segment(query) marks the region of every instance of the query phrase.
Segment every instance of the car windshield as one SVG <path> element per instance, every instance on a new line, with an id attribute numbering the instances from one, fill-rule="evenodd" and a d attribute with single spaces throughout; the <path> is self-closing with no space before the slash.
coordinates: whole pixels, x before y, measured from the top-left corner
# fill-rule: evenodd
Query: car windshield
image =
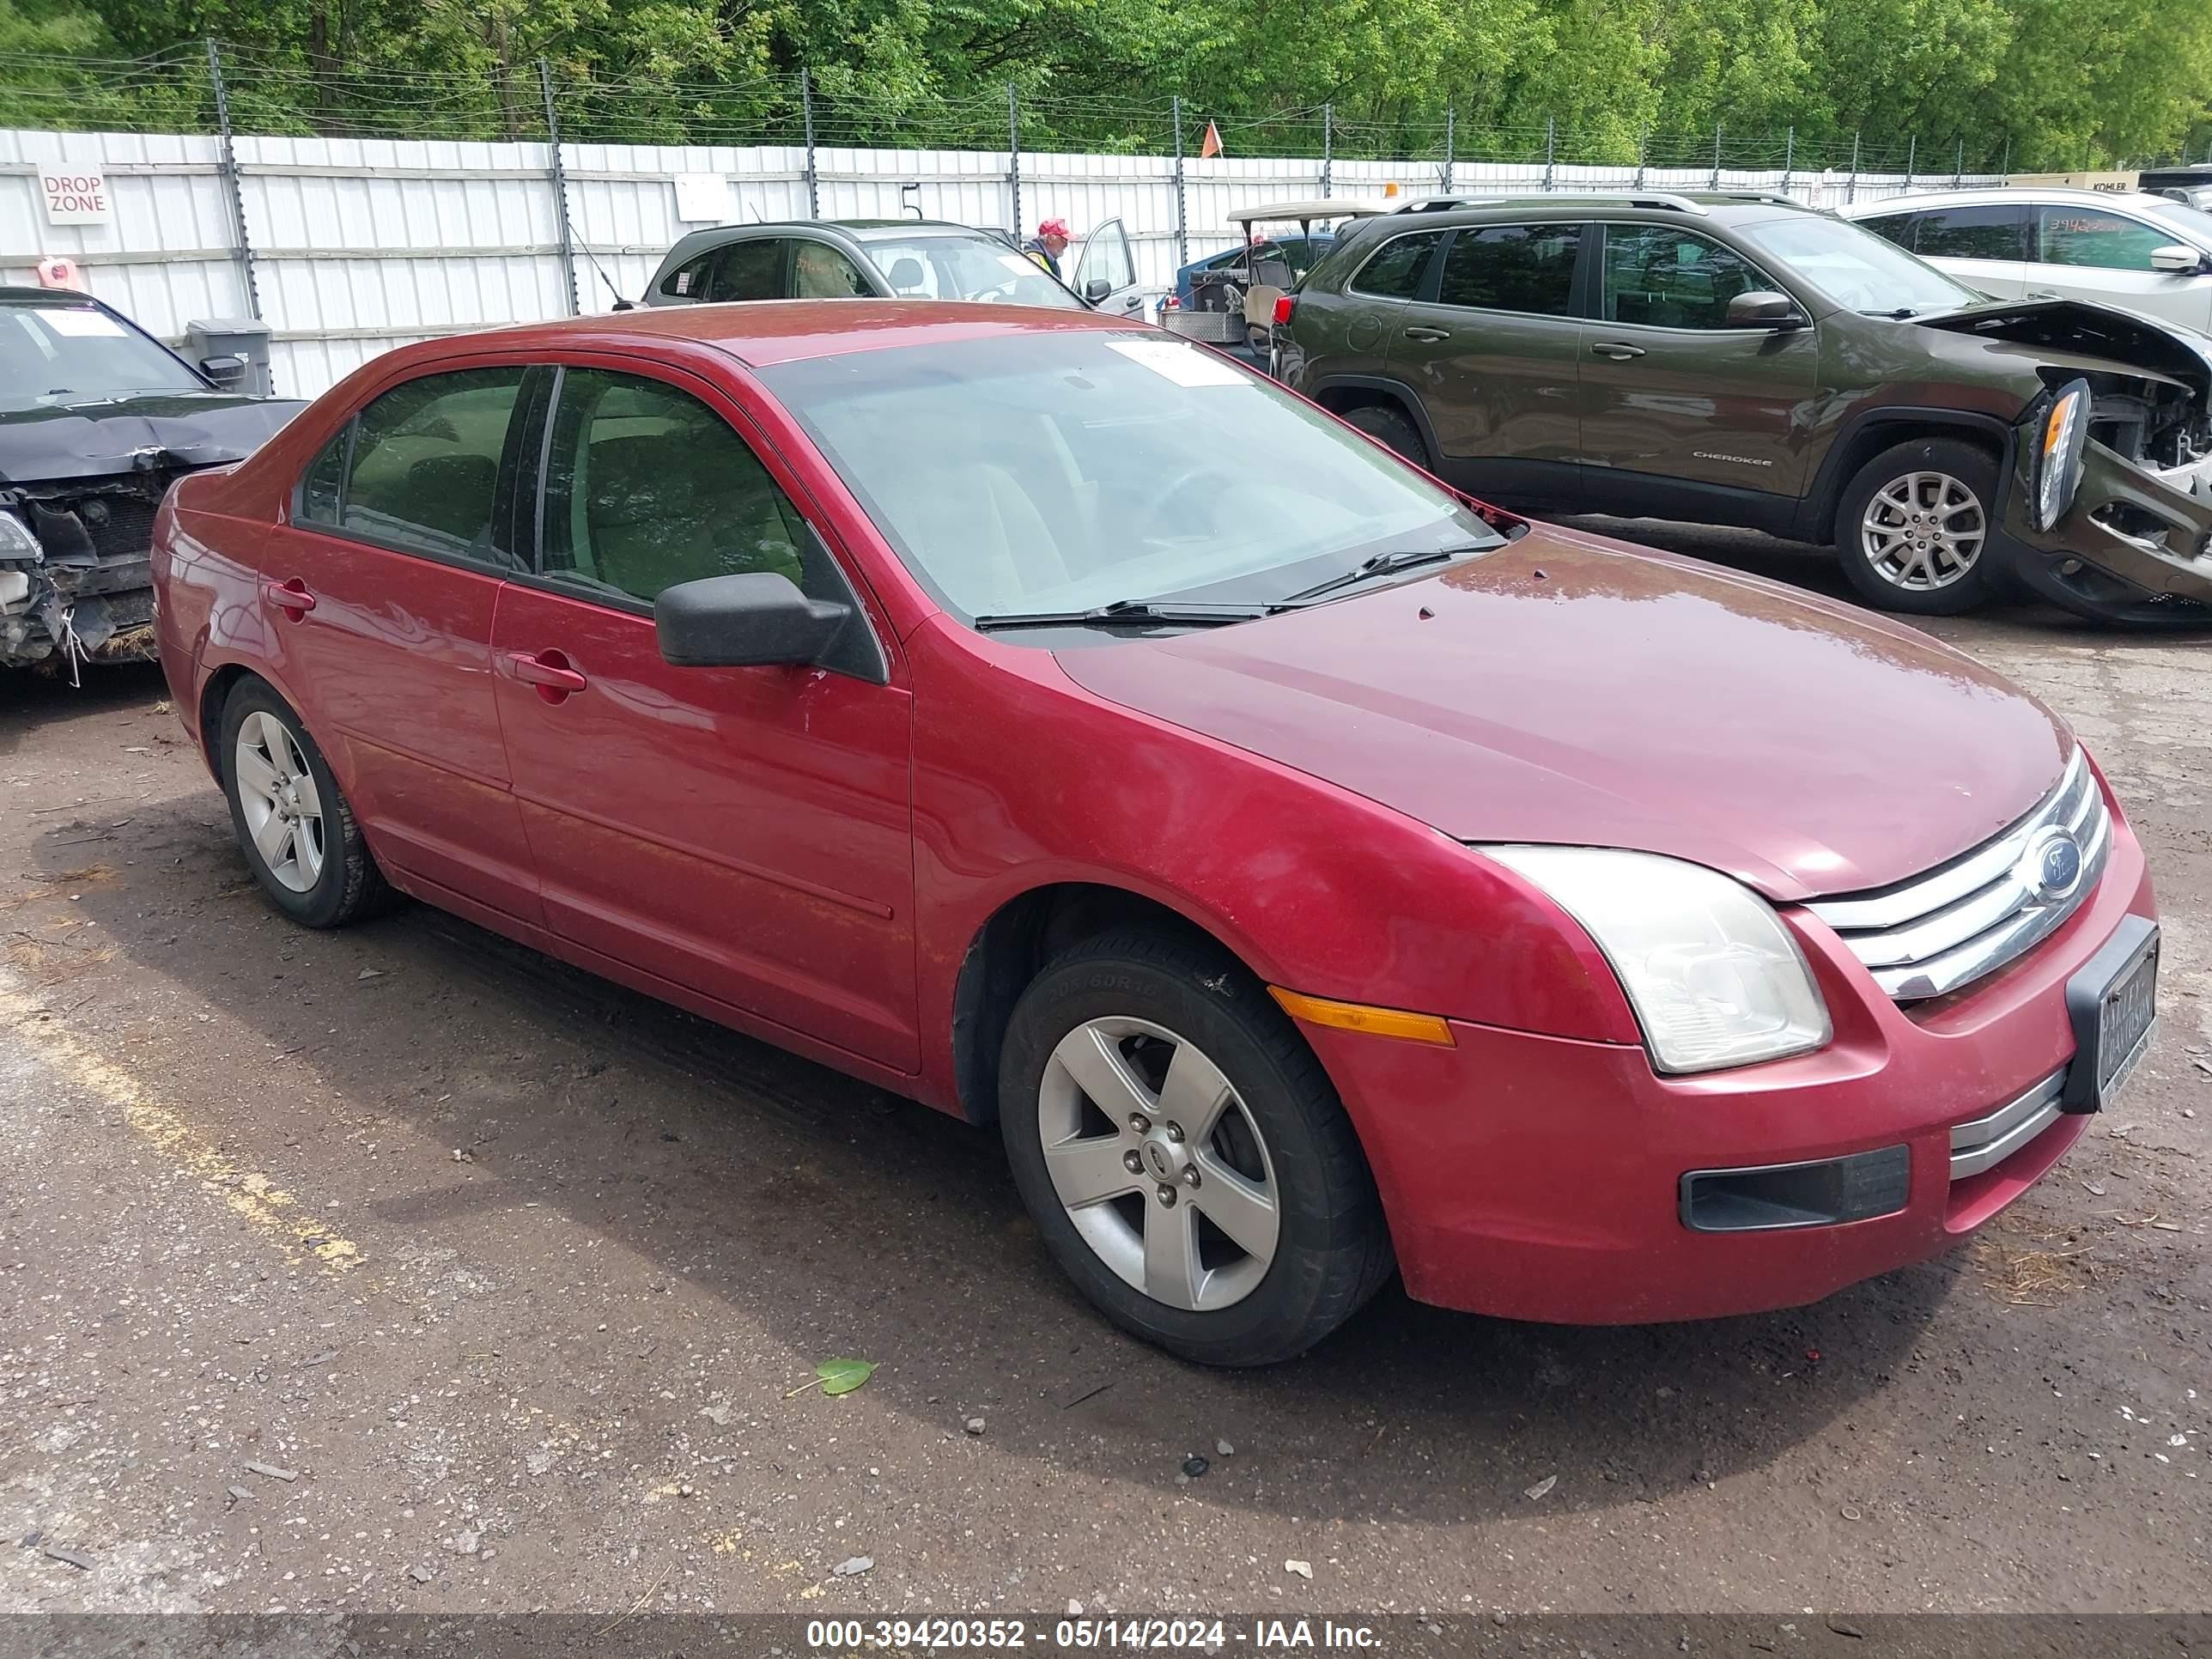
<path id="1" fill-rule="evenodd" d="M 58 295 L 54 304 L 0 305 L 0 405 L 19 407 L 100 399 L 137 392 L 205 391 L 205 384 L 160 346 L 97 307 L 70 304 Z"/>
<path id="2" fill-rule="evenodd" d="M 2161 198 L 2145 205 L 2149 216 L 2172 227 L 2200 249 L 2212 249 L 2212 214 L 2179 201 Z"/>
<path id="3" fill-rule="evenodd" d="M 1360 435 L 1216 353 L 1157 332 L 1056 331 L 827 356 L 766 368 L 762 377 L 805 426 L 915 574 L 951 609 L 969 618 L 1084 610 L 1127 599 L 1260 606 L 1354 568 L 1373 555 L 1487 546 L 1502 539 L 1461 502 Z"/>
<path id="4" fill-rule="evenodd" d="M 921 234 L 909 239 L 869 240 L 865 246 L 896 295 L 901 297 L 987 301 L 1076 310 L 1085 308 L 1080 300 L 1024 254 L 1012 250 L 994 237 Z"/>
<path id="5" fill-rule="evenodd" d="M 1951 310 L 1976 302 L 1980 296 L 1882 237 L 1856 224 L 1825 216 L 1800 216 L 1755 222 L 1741 227 L 1742 240 L 1814 285 L 1843 307 L 1870 314 L 1917 314 Z"/>

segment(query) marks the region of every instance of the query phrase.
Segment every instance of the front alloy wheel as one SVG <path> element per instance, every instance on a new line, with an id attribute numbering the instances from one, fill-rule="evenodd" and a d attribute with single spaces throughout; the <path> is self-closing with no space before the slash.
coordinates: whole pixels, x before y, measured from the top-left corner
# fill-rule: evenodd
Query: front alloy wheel
<path id="1" fill-rule="evenodd" d="M 1943 472 L 1915 471 L 1891 481 L 1869 498 L 1860 522 L 1862 551 L 1871 570 L 1906 592 L 1929 592 L 1953 586 L 1972 574 L 1988 533 L 1986 513 L 1980 497 L 1961 480 Z"/>
<path id="2" fill-rule="evenodd" d="M 1886 610 L 1922 615 L 1953 615 L 1970 611 L 2003 588 L 2003 546 L 1990 520 L 1990 504 L 1999 500 L 2000 476 L 1996 456 L 1974 441 L 1948 436 L 1911 439 L 1872 458 L 1850 479 L 1834 508 L 1833 538 L 1846 576 L 1864 602 Z"/>

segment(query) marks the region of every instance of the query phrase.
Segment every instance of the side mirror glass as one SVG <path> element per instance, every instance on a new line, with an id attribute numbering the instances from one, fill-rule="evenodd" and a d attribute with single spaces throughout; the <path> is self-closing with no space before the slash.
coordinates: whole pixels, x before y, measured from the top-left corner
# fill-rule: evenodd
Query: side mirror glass
<path id="1" fill-rule="evenodd" d="M 1112 289 L 1109 281 L 1103 277 L 1094 277 L 1085 283 L 1083 290 L 1083 298 L 1094 304 L 1103 301 L 1111 294 Z"/>
<path id="2" fill-rule="evenodd" d="M 1733 328 L 1791 329 L 1806 325 L 1808 320 L 1789 295 L 1771 290 L 1753 290 L 1735 295 L 1728 303 L 1725 317 L 1727 325 Z"/>
<path id="3" fill-rule="evenodd" d="M 238 356 L 226 355 L 203 359 L 198 366 L 201 374 L 220 388 L 232 390 L 242 387 L 247 377 L 248 365 L 246 359 Z"/>
<path id="4" fill-rule="evenodd" d="M 2193 275 L 2203 270 L 2209 263 L 2206 256 L 2192 247 L 2173 243 L 2153 249 L 2149 257 L 2150 268 L 2163 274 Z"/>
<path id="5" fill-rule="evenodd" d="M 705 667 L 812 665 L 822 661 L 855 616 L 849 605 L 809 599 L 787 575 L 757 572 L 703 578 L 672 586 L 662 591 L 655 604 L 655 621 L 660 654 L 671 665 Z"/>

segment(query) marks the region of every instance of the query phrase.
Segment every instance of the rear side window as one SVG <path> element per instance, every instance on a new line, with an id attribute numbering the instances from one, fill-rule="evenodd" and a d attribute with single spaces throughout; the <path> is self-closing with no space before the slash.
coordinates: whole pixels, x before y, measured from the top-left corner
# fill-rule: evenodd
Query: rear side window
<path id="1" fill-rule="evenodd" d="M 2030 209 L 2024 204 L 1942 209 L 1916 214 L 1914 240 L 1905 244 L 1922 257 L 2018 261 L 2027 258 Z"/>
<path id="2" fill-rule="evenodd" d="M 709 272 L 721 250 L 712 250 L 686 262 L 663 279 L 658 292 L 665 296 L 695 300 L 703 298 Z"/>
<path id="3" fill-rule="evenodd" d="M 785 257 L 789 243 L 782 238 L 762 238 L 731 243 L 714 252 L 699 297 L 709 302 L 747 301 L 790 297 L 784 282 Z"/>
<path id="4" fill-rule="evenodd" d="M 1602 316 L 1608 321 L 1660 327 L 1718 330 L 1726 327 L 1727 304 L 1737 295 L 1774 286 L 1733 249 L 1668 226 L 1612 225 L 1605 230 Z"/>
<path id="5" fill-rule="evenodd" d="M 1909 214 L 1893 214 L 1856 221 L 1862 227 L 1905 248 L 1911 249 L 1916 216 Z"/>
<path id="6" fill-rule="evenodd" d="M 462 371 L 422 377 L 387 391 L 362 410 L 349 430 L 319 456 L 303 484 L 303 517 L 377 542 L 418 551 L 511 568 L 520 564 L 492 528 L 501 459 L 526 368 L 517 366 Z"/>
<path id="7" fill-rule="evenodd" d="M 1580 236 L 1579 225 L 1498 225 L 1459 230 L 1446 253 L 1437 297 L 1442 304 L 1564 317 L 1571 313 L 1573 276 Z"/>
<path id="8" fill-rule="evenodd" d="M 1396 299 L 1411 299 L 1419 290 L 1431 260 L 1445 234 L 1440 231 L 1396 237 L 1373 253 L 1349 285 L 1357 291 L 1371 296 Z"/>
<path id="9" fill-rule="evenodd" d="M 2039 210 L 2039 258 L 2041 263 L 2081 267 L 2148 271 L 2153 269 L 2149 257 L 2154 249 L 2172 243 L 2173 237 L 2134 220 L 2107 210 L 2070 206 L 2045 206 Z"/>

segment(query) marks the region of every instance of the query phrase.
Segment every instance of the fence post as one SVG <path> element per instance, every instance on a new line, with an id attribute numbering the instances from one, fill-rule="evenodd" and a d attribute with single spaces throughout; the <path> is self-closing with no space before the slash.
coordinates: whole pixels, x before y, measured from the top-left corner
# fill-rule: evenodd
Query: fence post
<path id="1" fill-rule="evenodd" d="M 1643 191 L 1645 185 L 1648 160 L 1648 149 L 1649 131 L 1639 133 L 1638 148 L 1638 158 L 1633 187 L 1638 191 Z"/>
<path id="2" fill-rule="evenodd" d="M 565 281 L 568 315 L 580 315 L 580 303 L 574 260 L 574 240 L 550 61 L 542 56 L 537 61 L 547 135 L 550 181 L 554 192 L 558 245 Z"/>
<path id="3" fill-rule="evenodd" d="M 1556 152 L 1556 134 L 1555 118 L 1547 115 L 1547 138 L 1545 169 L 1542 189 L 1547 194 L 1554 189 Z"/>
<path id="4" fill-rule="evenodd" d="M 2001 166 L 2001 181 L 2008 187 L 2009 182 L 2009 156 L 2010 141 L 2008 136 L 2004 142 Z"/>
<path id="5" fill-rule="evenodd" d="M 1015 83 L 1010 80 L 1007 86 L 1010 149 L 1010 181 L 1012 228 L 1016 238 L 1021 237 L 1023 225 L 1020 179 L 1018 92 Z"/>
<path id="6" fill-rule="evenodd" d="M 811 71 L 803 67 L 799 73 L 805 151 L 805 179 L 810 219 L 819 219 L 818 181 L 815 125 L 811 98 Z"/>
<path id="7" fill-rule="evenodd" d="M 1322 196 L 1326 198 L 1332 195 L 1333 150 L 1333 105 L 1325 102 L 1323 108 L 1323 152 L 1321 179 Z"/>
<path id="8" fill-rule="evenodd" d="M 1787 128 L 1785 141 L 1785 162 L 1782 188 L 1783 195 L 1789 195 L 1792 187 L 1794 174 L 1794 125 Z"/>
<path id="9" fill-rule="evenodd" d="M 1847 185 L 1846 204 L 1855 203 L 1856 187 L 1860 168 L 1861 143 L 1861 134 L 1855 130 L 1853 142 L 1850 176 Z"/>
<path id="10" fill-rule="evenodd" d="M 1907 164 L 1905 179 L 1905 193 L 1910 194 L 1913 189 L 1915 165 L 1917 155 L 1917 134 L 1909 136 Z"/>
<path id="11" fill-rule="evenodd" d="M 1448 106 L 1446 115 L 1445 150 L 1441 179 L 1443 194 L 1449 195 L 1453 192 L 1455 155 L 1455 111 Z"/>
<path id="12" fill-rule="evenodd" d="M 1963 180 L 1963 137 L 1958 140 L 1958 145 L 1954 164 L 1954 171 L 1953 189 L 1956 190 L 1961 187 Z"/>
<path id="13" fill-rule="evenodd" d="M 218 43 L 211 35 L 205 41 L 208 67 L 220 134 L 222 171 L 228 183 L 234 221 L 237 252 L 241 268 L 250 316 L 259 321 L 263 317 L 258 289 L 258 276 L 247 222 Z"/>
<path id="14" fill-rule="evenodd" d="M 1178 267 L 1188 263 L 1187 229 L 1187 202 L 1185 179 L 1185 161 L 1181 98 L 1179 94 L 1172 98 L 1173 119 L 1176 228 Z"/>
<path id="15" fill-rule="evenodd" d="M 1723 127 L 1717 122 L 1711 177 L 1711 188 L 1717 192 L 1720 187 L 1722 165 Z"/>

